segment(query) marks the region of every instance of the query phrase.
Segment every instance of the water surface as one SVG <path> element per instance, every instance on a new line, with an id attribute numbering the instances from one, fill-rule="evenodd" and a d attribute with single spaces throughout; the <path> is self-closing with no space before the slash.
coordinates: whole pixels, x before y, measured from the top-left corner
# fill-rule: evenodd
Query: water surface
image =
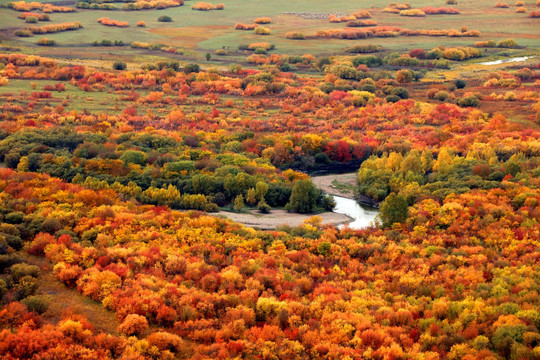
<path id="1" fill-rule="evenodd" d="M 377 209 L 363 206 L 354 200 L 334 195 L 333 197 L 336 202 L 336 207 L 334 210 L 335 213 L 344 214 L 353 218 L 354 220 L 349 223 L 348 226 L 353 229 L 361 229 L 369 227 L 374 221 L 379 212 Z"/>
<path id="2" fill-rule="evenodd" d="M 478 63 L 481 65 L 496 65 L 505 63 L 518 62 L 524 61 L 530 58 L 533 58 L 530 56 L 526 56 L 522 57 L 516 57 L 505 59 L 503 59 L 492 61 Z"/>

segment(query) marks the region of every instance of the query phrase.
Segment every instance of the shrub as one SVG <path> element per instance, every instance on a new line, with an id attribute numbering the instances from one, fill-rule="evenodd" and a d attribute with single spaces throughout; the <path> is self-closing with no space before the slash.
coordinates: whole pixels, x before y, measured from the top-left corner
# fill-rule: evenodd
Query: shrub
<path id="1" fill-rule="evenodd" d="M 48 245 L 55 242 L 55 238 L 49 234 L 44 233 L 40 233 L 36 235 L 34 239 L 31 243 L 27 251 L 31 254 L 40 256 L 44 255 L 44 250 L 46 247 Z"/>
<path id="2" fill-rule="evenodd" d="M 409 91 L 402 87 L 396 87 L 391 90 L 391 95 L 393 95 L 397 96 L 402 99 L 408 99 L 409 97 Z"/>
<path id="3" fill-rule="evenodd" d="M 494 7 L 497 8 L 509 8 L 509 7 L 508 3 L 504 3 L 499 2 L 495 3 Z"/>
<path id="4" fill-rule="evenodd" d="M 289 39 L 299 40 L 303 40 L 305 39 L 305 35 L 303 33 L 299 32 L 287 32 L 285 36 Z"/>
<path id="5" fill-rule="evenodd" d="M 270 212 L 271 208 L 265 201 L 263 197 L 259 202 L 257 206 L 257 208 L 261 213 L 266 214 Z"/>
<path id="6" fill-rule="evenodd" d="M 466 87 L 466 81 L 462 79 L 455 79 L 454 82 L 455 87 L 458 89 L 462 89 Z"/>
<path id="7" fill-rule="evenodd" d="M 24 213 L 20 211 L 15 211 L 17 212 L 12 212 L 5 215 L 4 220 L 4 222 L 11 224 L 19 224 L 23 222 L 24 218 Z"/>
<path id="8" fill-rule="evenodd" d="M 271 18 L 267 17 L 259 17 L 254 20 L 254 23 L 259 24 L 268 24 L 272 22 Z"/>
<path id="9" fill-rule="evenodd" d="M 43 39 L 38 40 L 37 44 L 41 46 L 53 46 L 57 43 L 56 42 L 55 40 L 46 38 L 41 38 Z"/>
<path id="10" fill-rule="evenodd" d="M 182 338 L 177 335 L 167 332 L 157 331 L 159 332 L 152 332 L 146 339 L 151 346 L 159 349 L 159 351 L 169 351 L 170 354 L 171 350 L 175 354 L 181 353 L 185 346 Z"/>
<path id="11" fill-rule="evenodd" d="M 434 15 L 439 15 L 443 14 L 450 15 L 460 14 L 460 12 L 458 9 L 445 7 L 438 8 L 434 7 L 426 7 L 422 8 L 422 10 L 425 14 Z"/>
<path id="12" fill-rule="evenodd" d="M 16 299 L 20 300 L 25 298 L 35 293 L 38 287 L 37 280 L 35 277 L 27 275 L 22 277 L 13 287 L 15 291 L 15 295 Z"/>
<path id="13" fill-rule="evenodd" d="M 383 12 L 399 14 L 400 12 L 400 10 L 396 8 L 392 7 L 387 7 L 383 9 Z"/>
<path id="14" fill-rule="evenodd" d="M 488 41 L 482 41 L 474 43 L 474 46 L 479 47 L 487 47 L 489 48 L 498 46 L 494 40 L 490 40 Z"/>
<path id="15" fill-rule="evenodd" d="M 407 10 L 402 10 L 399 12 L 400 16 L 419 17 L 423 17 L 427 14 L 425 12 L 419 9 L 409 9 Z"/>
<path id="16" fill-rule="evenodd" d="M 184 72 L 189 74 L 190 73 L 196 73 L 200 72 L 200 67 L 199 65 L 194 63 L 190 63 L 185 66 L 183 70 L 184 70 Z"/>
<path id="17" fill-rule="evenodd" d="M 39 313 L 37 314 L 42 314 L 47 311 L 49 305 L 47 301 L 41 296 L 29 296 L 21 301 L 22 304 L 26 306 L 29 311 Z"/>
<path id="18" fill-rule="evenodd" d="M 36 23 L 38 22 L 38 18 L 34 16 L 29 16 L 25 18 L 25 22 L 28 23 Z"/>
<path id="19" fill-rule="evenodd" d="M 533 11 L 529 13 L 529 17 L 532 18 L 540 18 L 540 11 Z"/>
<path id="20" fill-rule="evenodd" d="M 514 5 L 518 7 L 521 7 L 525 5 L 525 2 L 523 1 L 516 1 Z"/>
<path id="21" fill-rule="evenodd" d="M 197 3 L 191 6 L 191 9 L 194 10 L 202 11 L 217 10 L 223 10 L 225 7 L 225 5 L 221 3 L 214 5 L 210 3 L 200 2 Z"/>
<path id="22" fill-rule="evenodd" d="M 23 12 L 18 15 L 18 18 L 21 19 L 25 20 L 29 17 L 34 17 L 38 19 L 36 20 L 43 21 L 49 21 L 50 19 L 49 15 L 48 14 L 44 14 L 29 12 Z"/>
<path id="23" fill-rule="evenodd" d="M 522 80 L 522 81 L 526 80 L 530 80 L 532 78 L 533 74 L 532 70 L 531 70 L 528 68 L 522 68 L 517 72 L 516 76 Z"/>
<path id="24" fill-rule="evenodd" d="M 457 104 L 462 107 L 476 107 L 478 106 L 480 102 L 478 98 L 474 95 L 468 95 L 457 100 Z"/>
<path id="25" fill-rule="evenodd" d="M 258 35 L 269 35 L 271 32 L 269 28 L 261 27 L 259 26 L 254 29 L 254 33 Z"/>
<path id="26" fill-rule="evenodd" d="M 394 95 L 389 95 L 386 97 L 386 101 L 389 103 L 394 103 L 402 99 L 398 96 Z"/>
<path id="27" fill-rule="evenodd" d="M 468 47 L 459 47 L 455 48 L 448 48 L 443 51 L 443 57 L 446 59 L 459 61 L 471 58 L 481 57 L 482 55 L 481 51 L 477 49 Z"/>
<path id="28" fill-rule="evenodd" d="M 4 296 L 8 289 L 7 283 L 2 279 L 0 277 L 0 300 L 1 300 L 3 296 Z"/>
<path id="29" fill-rule="evenodd" d="M 524 7 L 518 7 L 520 8 L 516 9 L 516 13 L 526 13 L 527 11 L 528 10 Z"/>
<path id="30" fill-rule="evenodd" d="M 158 21 L 161 22 L 172 22 L 172 18 L 171 17 L 166 15 L 161 15 L 163 16 L 158 17 Z"/>
<path id="31" fill-rule="evenodd" d="M 122 333 L 129 336 L 133 335 L 137 335 L 142 333 L 148 329 L 148 322 L 146 317 L 136 314 L 130 314 L 126 316 L 126 317 L 119 327 L 118 330 Z"/>
<path id="32" fill-rule="evenodd" d="M 377 22 L 372 20 L 350 20 L 352 21 L 348 21 L 346 24 L 347 27 L 365 27 L 376 26 L 377 24 Z"/>
<path id="33" fill-rule="evenodd" d="M 113 63 L 112 68 L 115 70 L 125 70 L 127 68 L 127 64 L 125 62 L 121 61 L 117 61 Z"/>
<path id="34" fill-rule="evenodd" d="M 0 239 L 4 238 L 3 239 L 8 246 L 16 250 L 20 250 L 23 246 L 23 242 L 20 236 L 16 235 L 1 233 L 0 234 Z"/>
<path id="35" fill-rule="evenodd" d="M 247 49 L 250 50 L 256 50 L 257 48 L 261 48 L 268 51 L 271 50 L 273 50 L 275 47 L 276 46 L 272 44 L 267 42 L 259 42 L 257 43 L 253 43 L 248 45 Z"/>
<path id="36" fill-rule="evenodd" d="M 420 59 L 424 59 L 426 58 L 426 54 L 425 50 L 421 49 L 413 49 L 409 51 L 408 55 L 411 57 L 417 58 Z"/>
<path id="37" fill-rule="evenodd" d="M 146 25 L 145 21 L 140 21 L 136 23 L 136 26 L 139 27 L 146 27 Z"/>
<path id="38" fill-rule="evenodd" d="M 18 255 L 14 254 L 10 254 L 8 255 L 0 255 L 0 272 L 4 272 L 6 270 L 5 269 L 9 268 L 13 265 L 18 263 L 22 263 L 24 260 Z"/>
<path id="39" fill-rule="evenodd" d="M 497 47 L 502 48 L 516 48 L 518 47 L 518 43 L 513 39 L 505 39 L 507 40 L 502 40 L 498 42 Z"/>
<path id="40" fill-rule="evenodd" d="M 393 10 L 397 10 L 398 12 L 401 10 L 406 10 L 411 8 L 411 5 L 408 3 L 390 3 L 385 9 Z M 391 12 L 395 12 L 393 11 L 388 11 Z"/>
<path id="41" fill-rule="evenodd" d="M 239 23 L 235 24 L 235 29 L 238 30 L 253 30 L 258 26 L 255 24 L 248 24 Z"/>
<path id="42" fill-rule="evenodd" d="M 445 101 L 450 98 L 450 94 L 447 91 L 441 90 L 442 91 L 438 91 L 434 94 L 433 99 L 440 101 Z"/>
<path id="43" fill-rule="evenodd" d="M 443 58 L 443 50 L 440 48 L 436 48 L 431 50 L 426 53 L 426 58 L 429 59 L 438 59 Z"/>
<path id="44" fill-rule="evenodd" d="M 23 278 L 27 276 L 34 277 L 38 277 L 40 273 L 40 269 L 39 267 L 35 265 L 31 265 L 24 263 L 18 263 L 20 264 L 15 264 L 10 267 L 10 270 L 11 276 L 14 282 L 18 282 Z"/>
<path id="45" fill-rule="evenodd" d="M 15 36 L 24 37 L 29 37 L 33 36 L 33 34 L 30 30 L 24 29 L 18 29 L 20 30 L 16 30 L 14 33 Z"/>
<path id="46" fill-rule="evenodd" d="M 443 55 L 444 58 L 446 59 L 459 61 L 465 59 L 465 53 L 459 49 L 450 48 L 452 49 L 448 49 L 444 50 Z"/>
<path id="47" fill-rule="evenodd" d="M 352 62 L 355 67 L 357 67 L 360 65 L 365 65 L 369 67 L 375 67 L 383 65 L 383 61 L 380 57 L 369 55 L 371 56 L 358 56 L 354 58 Z"/>
<path id="48" fill-rule="evenodd" d="M 53 24 L 42 26 L 41 27 L 35 26 L 31 26 L 26 29 L 29 30 L 34 34 L 38 34 L 53 33 L 59 32 L 79 29 L 83 27 L 81 23 L 77 22 L 66 22 L 68 23 Z"/>
<path id="49" fill-rule="evenodd" d="M 457 0 L 446 0 L 446 4 L 449 5 L 457 5 Z"/>
<path id="50" fill-rule="evenodd" d="M 398 81 L 400 83 L 405 83 L 412 82 L 413 80 L 413 75 L 411 71 L 407 69 L 403 69 L 396 72 L 396 81 Z"/>
<path id="51" fill-rule="evenodd" d="M 351 16 L 353 16 L 357 19 L 362 19 L 371 18 L 371 16 L 370 12 L 365 10 L 360 10 L 362 11 L 358 11 L 351 14 Z"/>
<path id="52" fill-rule="evenodd" d="M 504 100 L 507 101 L 516 101 L 517 99 L 517 97 L 515 93 L 513 92 L 506 92 L 504 96 Z"/>
<path id="53" fill-rule="evenodd" d="M 389 65 L 400 66 L 417 66 L 421 63 L 418 59 L 414 58 L 412 58 L 408 55 L 403 55 L 398 57 L 390 59 L 388 62 Z"/>

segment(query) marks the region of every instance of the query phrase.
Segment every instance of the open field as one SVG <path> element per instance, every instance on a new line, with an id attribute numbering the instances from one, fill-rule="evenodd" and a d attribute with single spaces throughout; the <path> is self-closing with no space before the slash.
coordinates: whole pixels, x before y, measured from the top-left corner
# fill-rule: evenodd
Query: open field
<path id="1" fill-rule="evenodd" d="M 195 50 L 192 55 L 210 53 L 222 48 L 236 50 L 239 45 L 263 41 L 267 41 L 276 45 L 275 52 L 300 55 L 310 53 L 315 55 L 340 53 L 348 46 L 360 43 L 377 43 L 389 50 L 400 50 L 417 47 L 428 49 L 441 45 L 441 38 L 423 36 L 388 38 L 375 38 L 362 40 L 310 39 L 318 30 L 345 29 L 345 23 L 331 23 L 326 19 L 308 19 L 284 13 L 308 12 L 313 13 L 340 13 L 347 14 L 360 9 L 355 5 L 341 0 L 330 3 L 323 1 L 312 1 L 307 8 L 302 2 L 279 1 L 275 2 L 248 2 L 237 0 L 226 1 L 226 9 L 219 11 L 194 11 L 190 9 L 191 1 L 182 6 L 163 10 L 115 11 L 77 9 L 77 13 L 52 13 L 50 23 L 62 23 L 76 20 L 82 23 L 84 29 L 47 35 L 66 51 L 78 53 L 78 49 L 88 47 L 91 42 L 105 39 L 122 41 L 127 44 L 136 41 L 165 44 Z M 462 11 L 457 15 L 428 15 L 419 19 L 382 12 L 388 1 L 378 0 L 361 9 L 370 11 L 373 19 L 381 26 L 390 26 L 414 30 L 459 29 L 464 26 L 481 32 L 481 36 L 476 38 L 462 37 L 443 39 L 446 46 L 463 46 L 484 40 L 498 40 L 514 37 L 521 46 L 534 46 L 540 39 L 537 29 L 539 20 L 528 18 L 526 14 L 516 14 L 513 7 L 506 9 L 494 8 L 490 2 L 461 1 L 453 7 Z M 255 35 L 252 31 L 234 31 L 235 22 L 249 24 L 258 16 L 272 17 L 272 24 L 264 25 L 272 31 L 268 36 Z M 3 26 L 11 31 L 25 26 L 24 20 L 16 19 L 17 12 L 9 9 L 0 9 Z M 128 28 L 102 26 L 97 21 L 101 16 L 130 23 Z M 284 35 L 291 30 L 302 32 L 307 36 L 307 40 L 287 40 Z M 416 1 L 412 4 L 415 9 L 427 6 L 446 6 L 442 0 L 439 5 L 429 1 Z M 19 38 L 15 41 L 28 46 L 33 45 L 39 36 L 28 38 Z M 223 59 L 228 62 L 237 62 L 242 54 L 234 53 Z M 158 22 L 157 18 L 165 13 L 174 20 L 168 23 Z M 146 22 L 146 28 L 135 27 L 135 23 L 142 20 Z M 530 10 L 534 10 L 534 4 L 526 4 Z M 46 53 L 55 51 L 46 48 Z"/>

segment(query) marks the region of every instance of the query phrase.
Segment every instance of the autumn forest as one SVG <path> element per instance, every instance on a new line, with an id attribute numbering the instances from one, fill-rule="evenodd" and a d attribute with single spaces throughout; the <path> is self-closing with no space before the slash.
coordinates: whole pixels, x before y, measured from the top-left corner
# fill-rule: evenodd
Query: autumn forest
<path id="1" fill-rule="evenodd" d="M 232 0 L 216 3 L 175 0 L 92 0 L 33 2 L 0 0 L 0 360 L 211 359 L 540 360 L 540 1 L 501 2 L 452 0 L 365 4 L 343 1 L 255 2 Z M 352 227 L 353 217 L 339 213 L 335 195 L 342 195 L 379 214 L 368 226 Z M 325 188 L 317 180 L 321 174 L 334 180 Z M 274 216 L 272 227 L 261 220 Z"/>

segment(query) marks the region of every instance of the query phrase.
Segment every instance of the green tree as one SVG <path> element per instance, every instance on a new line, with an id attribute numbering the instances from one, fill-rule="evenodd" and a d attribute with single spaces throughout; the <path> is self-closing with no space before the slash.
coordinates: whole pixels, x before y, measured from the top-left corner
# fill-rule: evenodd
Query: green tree
<path id="1" fill-rule="evenodd" d="M 259 202 L 257 206 L 257 208 L 260 212 L 265 214 L 270 212 L 271 207 L 265 202 L 264 198 L 262 198 Z"/>
<path id="2" fill-rule="evenodd" d="M 246 200 L 246 202 L 250 205 L 255 205 L 257 202 L 256 190 L 254 188 L 250 188 L 247 193 Z"/>
<path id="3" fill-rule="evenodd" d="M 244 206 L 244 200 L 242 195 L 241 194 L 237 196 L 234 201 L 234 210 L 239 211 L 241 211 Z"/>
<path id="4" fill-rule="evenodd" d="M 145 165 L 146 161 L 146 156 L 144 152 L 133 150 L 129 150 L 125 152 L 124 152 L 120 158 L 126 165 L 130 163 L 141 165 Z"/>
<path id="5" fill-rule="evenodd" d="M 318 193 L 316 188 L 314 184 L 308 179 L 303 180 L 299 180 L 294 183 L 291 195 L 289 202 L 286 206 L 287 211 L 292 212 L 305 213 L 309 213 L 314 211 L 316 206 L 316 202 Z"/>
<path id="6" fill-rule="evenodd" d="M 328 195 L 324 195 L 321 200 L 321 204 L 323 207 L 325 211 L 333 211 L 337 204 L 333 197 L 333 196 Z"/>
<path id="7" fill-rule="evenodd" d="M 379 216 L 382 221 L 383 227 L 390 227 L 392 224 L 404 222 L 408 216 L 408 205 L 406 200 L 403 196 L 392 193 L 381 203 Z"/>
<path id="8" fill-rule="evenodd" d="M 112 68 L 115 70 L 125 70 L 127 68 L 127 64 L 125 62 L 121 61 L 116 61 L 115 63 L 114 61 Z"/>
<path id="9" fill-rule="evenodd" d="M 256 183 L 256 185 L 255 190 L 257 198 L 259 201 L 264 199 L 268 191 L 269 187 L 265 182 L 261 181 L 260 181 Z"/>

